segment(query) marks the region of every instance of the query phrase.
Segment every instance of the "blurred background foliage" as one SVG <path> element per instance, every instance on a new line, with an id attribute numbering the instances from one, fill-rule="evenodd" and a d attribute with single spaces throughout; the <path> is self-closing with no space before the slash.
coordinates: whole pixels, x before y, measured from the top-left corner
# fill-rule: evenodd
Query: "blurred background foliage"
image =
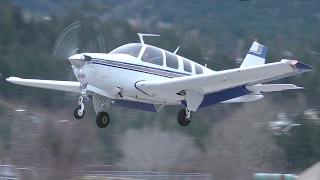
<path id="1" fill-rule="evenodd" d="M 65 59 L 52 59 L 50 55 L 56 40 L 63 29 L 72 23 L 81 21 L 80 41 L 83 45 L 99 33 L 104 37 L 107 52 L 121 45 L 131 42 L 139 42 L 137 32 L 159 34 L 160 38 L 146 38 L 147 43 L 172 51 L 181 46 L 178 54 L 202 64 L 206 63 L 204 58 L 208 58 L 208 67 L 217 70 L 239 67 L 235 59 L 244 58 L 254 38 L 258 38 L 259 42 L 269 47 L 267 62 L 275 62 L 283 58 L 297 59 L 316 68 L 313 72 L 278 80 L 277 83 L 293 83 L 306 88 L 306 90 L 274 93 L 265 97 L 272 100 L 270 105 L 280 109 L 269 108 L 275 111 L 279 110 L 294 114 L 294 121 L 303 125 L 293 132 L 296 138 L 290 137 L 285 137 L 286 141 L 281 141 L 277 144 L 283 147 L 286 153 L 280 159 L 293 164 L 291 171 L 299 171 L 309 166 L 320 158 L 319 129 L 312 120 L 307 120 L 300 114 L 306 109 L 319 109 L 320 91 L 319 75 L 320 39 L 320 14 L 318 1 L 313 0 L 303 1 L 296 0 L 272 1 L 264 1 L 254 0 L 245 2 L 218 0 L 212 1 L 178 0 L 174 1 L 138 0 L 108 0 L 84 1 L 38 0 L 27 1 L 21 0 L 0 0 L 0 96 L 7 101 L 17 101 L 24 102 L 29 105 L 48 108 L 53 111 L 75 105 L 77 100 L 66 99 L 65 93 L 27 87 L 23 87 L 8 83 L 4 79 L 10 76 L 29 78 L 67 80 L 70 76 L 70 63 Z M 210 139 L 214 135 L 213 126 L 223 125 L 222 121 L 229 118 L 233 112 L 247 107 L 241 104 L 236 105 L 219 105 L 201 110 L 195 114 L 195 121 L 187 128 L 179 127 L 175 120 L 179 107 L 165 108 L 156 115 L 150 113 L 115 107 L 110 107 L 110 114 L 112 118 L 111 128 L 104 130 L 96 129 L 96 135 L 99 142 L 94 142 L 100 149 L 101 154 L 105 153 L 106 158 L 99 163 L 117 164 L 126 152 L 121 147 L 119 131 L 125 132 L 129 129 L 142 130 L 155 127 L 165 132 L 177 132 L 191 138 L 198 149 L 213 158 L 217 156 L 209 152 L 216 147 Z M 0 152 L 0 157 L 5 157 L 10 149 L 10 135 L 12 127 L 7 112 L 5 102 L 0 105 L 1 116 L 0 131 L 1 141 L 5 142 Z M 88 105 L 86 109 L 89 113 L 85 116 L 94 118 L 93 108 Z M 258 115 L 253 123 L 272 120 Z M 271 110 L 258 108 L 256 112 L 272 111 Z M 252 118 L 252 114 L 245 118 Z M 60 128 L 53 127 L 53 131 Z M 86 131 L 86 126 L 81 128 Z"/>

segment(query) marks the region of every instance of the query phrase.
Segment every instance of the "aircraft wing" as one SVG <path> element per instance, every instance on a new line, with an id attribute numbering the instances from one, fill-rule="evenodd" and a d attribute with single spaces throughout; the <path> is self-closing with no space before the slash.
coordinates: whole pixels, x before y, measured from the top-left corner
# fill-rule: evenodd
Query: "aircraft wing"
<path id="1" fill-rule="evenodd" d="M 141 81 L 136 83 L 136 87 L 145 93 L 154 96 L 161 96 L 163 93 L 163 96 L 171 94 L 175 94 L 182 91 L 189 91 L 205 95 L 230 89 L 240 87 L 248 87 L 267 82 L 313 70 L 313 68 L 301 62 L 293 60 L 282 60 L 279 62 L 271 63 L 243 68 L 239 68 L 214 72 L 206 74 L 197 75 L 174 78 L 166 80 L 161 80 Z M 282 89 L 283 91 L 284 86 L 272 87 L 275 89 Z M 244 90 L 248 92 L 247 88 Z M 257 86 L 255 89 L 259 89 Z M 272 90 L 271 86 L 269 89 Z M 233 98 L 233 96 L 229 96 Z"/>
<path id="2" fill-rule="evenodd" d="M 57 90 L 69 92 L 81 93 L 81 85 L 79 82 L 73 81 L 64 81 L 48 80 L 30 79 L 24 79 L 16 77 L 10 77 L 6 79 L 6 80 L 12 83 L 21 85 L 35 87 L 47 89 Z"/>

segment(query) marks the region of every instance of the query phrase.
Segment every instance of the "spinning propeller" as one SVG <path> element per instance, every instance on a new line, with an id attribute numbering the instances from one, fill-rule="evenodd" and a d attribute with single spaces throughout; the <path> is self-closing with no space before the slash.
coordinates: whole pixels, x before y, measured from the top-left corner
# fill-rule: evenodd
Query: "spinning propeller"
<path id="1" fill-rule="evenodd" d="M 51 55 L 53 60 L 58 60 L 67 59 L 74 65 L 79 67 L 83 66 L 85 62 L 91 59 L 91 57 L 80 53 L 86 52 L 95 53 L 105 53 L 105 46 L 103 37 L 101 33 L 96 33 L 92 27 L 88 24 L 82 24 L 80 20 L 71 24 L 64 29 L 59 36 L 56 41 Z M 68 80 L 76 81 L 75 75 L 71 69 L 69 75 Z M 66 93 L 66 97 L 70 99 L 74 99 L 78 96 L 73 93 Z"/>

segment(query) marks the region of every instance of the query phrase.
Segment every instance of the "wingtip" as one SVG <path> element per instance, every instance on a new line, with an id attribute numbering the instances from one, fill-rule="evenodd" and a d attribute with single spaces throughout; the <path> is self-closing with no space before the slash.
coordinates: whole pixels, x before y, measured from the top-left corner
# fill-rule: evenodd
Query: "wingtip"
<path id="1" fill-rule="evenodd" d="M 293 88 L 294 89 L 304 89 L 306 88 L 294 85 Z"/>
<path id="2" fill-rule="evenodd" d="M 5 79 L 7 80 L 5 81 L 12 82 L 16 80 L 20 80 L 22 78 L 16 77 L 10 77 Z"/>
<path id="3" fill-rule="evenodd" d="M 295 68 L 300 71 L 310 71 L 314 70 L 314 68 L 306 64 L 296 60 L 292 60 L 282 59 L 281 62 L 287 65 L 289 65 L 293 67 L 294 68 Z"/>
<path id="4" fill-rule="evenodd" d="M 314 70 L 314 68 L 306 64 L 299 61 L 297 61 L 297 63 L 295 65 L 297 69 L 306 71 L 310 71 Z"/>

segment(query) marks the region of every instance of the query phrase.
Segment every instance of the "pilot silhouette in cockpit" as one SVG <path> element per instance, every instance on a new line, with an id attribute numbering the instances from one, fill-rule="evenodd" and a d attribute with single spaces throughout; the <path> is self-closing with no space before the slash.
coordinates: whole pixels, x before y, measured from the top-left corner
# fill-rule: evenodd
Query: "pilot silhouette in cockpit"
<path id="1" fill-rule="evenodd" d="M 145 51 L 142 57 L 142 61 L 147 62 L 148 62 L 149 58 L 149 54 L 148 51 Z"/>

